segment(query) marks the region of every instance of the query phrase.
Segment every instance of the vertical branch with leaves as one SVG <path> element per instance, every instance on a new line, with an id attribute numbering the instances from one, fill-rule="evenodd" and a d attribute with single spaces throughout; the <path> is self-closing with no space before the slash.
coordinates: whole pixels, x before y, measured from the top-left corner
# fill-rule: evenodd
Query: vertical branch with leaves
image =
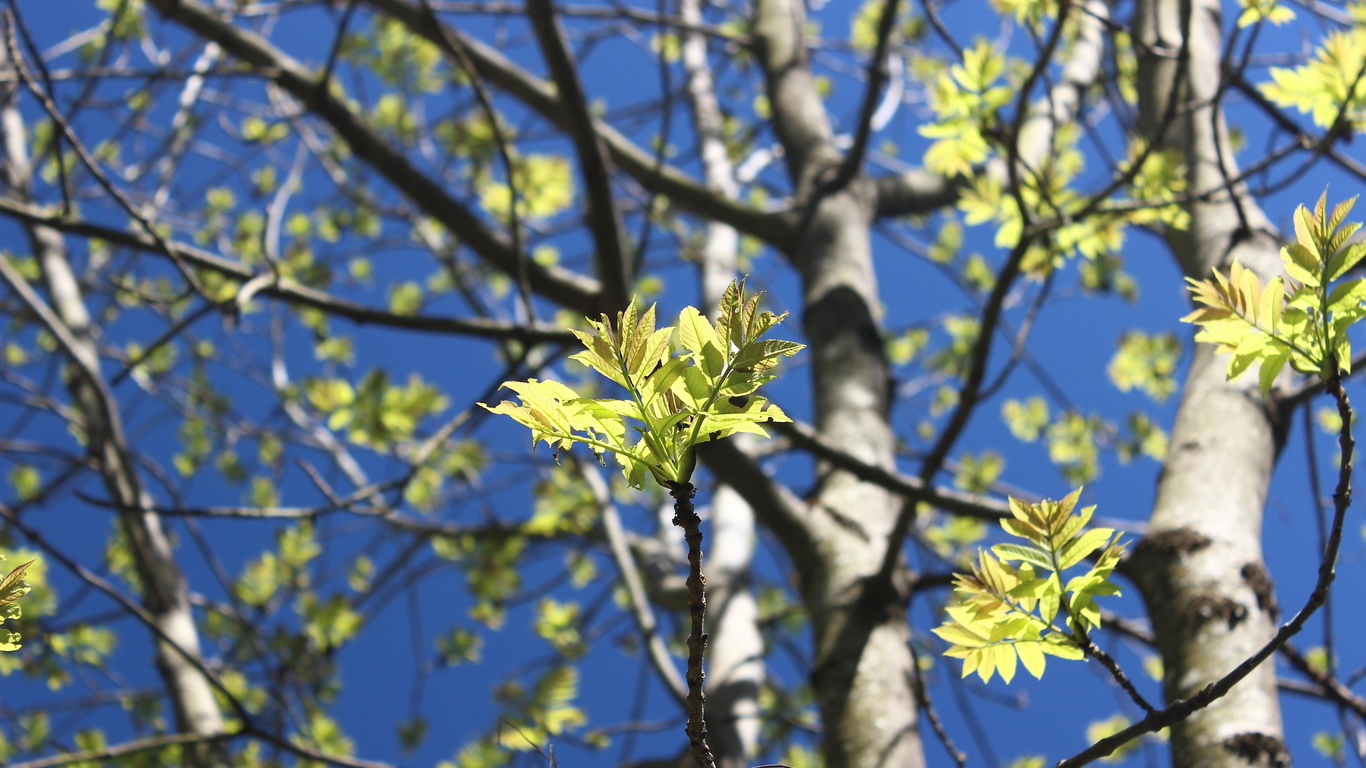
<path id="1" fill-rule="evenodd" d="M 1227 276 L 1217 270 L 1212 278 L 1188 281 L 1198 308 L 1182 319 L 1202 327 L 1196 338 L 1231 354 L 1227 375 L 1231 380 L 1259 365 L 1259 383 L 1265 394 L 1273 388 L 1287 363 L 1295 370 L 1312 376 L 1334 400 L 1340 418 L 1338 478 L 1333 496 L 1334 512 L 1314 586 L 1301 609 L 1256 652 L 1219 679 L 1155 712 L 1058 764 L 1059 768 L 1074 768 L 1111 754 L 1137 736 L 1179 723 L 1222 698 L 1298 633 L 1325 601 L 1334 579 L 1346 512 L 1351 500 L 1351 477 L 1355 444 L 1352 429 L 1354 416 L 1342 382 L 1351 367 L 1351 345 L 1346 331 L 1366 314 L 1366 277 L 1342 280 L 1366 255 L 1366 244 L 1350 242 L 1362 224 L 1344 222 L 1356 199 L 1352 198 L 1328 210 L 1326 191 L 1311 210 L 1301 204 L 1294 213 L 1295 241 L 1282 248 L 1281 255 L 1288 278 L 1274 277 L 1263 286 L 1255 274 L 1234 261 Z"/>
<path id="2" fill-rule="evenodd" d="M 616 457 L 630 486 L 640 489 L 647 474 L 669 491 L 675 502 L 674 524 L 683 529 L 688 548 L 689 573 L 687 580 L 691 626 L 688 641 L 688 734 L 695 761 L 704 768 L 716 764 L 706 739 L 704 679 L 706 597 L 702 568 L 702 525 L 692 501 L 696 489 L 690 481 L 696 466 L 696 445 L 742 432 L 769 436 L 761 424 L 791 421 L 780 409 L 755 392 L 759 387 L 777 377 L 772 371 L 783 357 L 792 357 L 805 346 L 797 342 L 761 338 L 787 316 L 760 310 L 761 294 L 746 297 L 743 280 L 732 282 L 721 298 L 716 322 L 710 322 L 693 306 L 684 307 L 675 326 L 656 328 L 656 306 L 641 310 L 636 299 L 614 318 L 587 321 L 596 333 L 574 331 L 587 350 L 570 357 L 621 386 L 631 399 L 581 398 L 573 389 L 557 381 L 505 382 L 503 386 L 517 393 L 522 403 L 505 402 L 484 409 L 509 416 L 533 431 L 533 445 L 543 441 L 557 451 L 582 442 L 602 461 L 606 452 Z M 633 443 L 629 431 L 640 436 Z"/>

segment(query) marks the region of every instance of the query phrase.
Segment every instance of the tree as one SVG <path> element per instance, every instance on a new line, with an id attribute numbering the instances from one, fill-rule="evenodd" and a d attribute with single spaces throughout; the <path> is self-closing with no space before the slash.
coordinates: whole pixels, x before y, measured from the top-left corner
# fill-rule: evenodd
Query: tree
<path id="1" fill-rule="evenodd" d="M 687 765 L 683 541 L 669 526 L 665 491 L 570 448 L 533 453 L 507 420 L 486 418 L 503 381 L 562 381 L 587 398 L 618 396 L 570 359 L 590 321 L 658 301 L 660 318 L 689 305 L 711 312 L 744 273 L 776 312 L 790 307 L 807 349 L 765 395 L 795 421 L 775 424 L 776 444 L 733 437 L 698 445 L 709 606 L 707 737 L 720 765 L 914 766 L 1037 755 L 1080 764 L 1122 747 L 1154 746 L 1166 724 L 1173 766 L 1279 765 L 1306 740 L 1341 762 L 1366 717 L 1331 611 L 1306 648 L 1286 642 L 1262 533 L 1273 469 L 1289 445 L 1308 455 L 1284 493 L 1296 533 L 1320 527 L 1279 578 L 1329 585 L 1344 504 L 1326 505 L 1315 452 L 1351 423 L 1331 407 L 1313 427 L 1309 403 L 1336 383 L 1298 365 L 1228 380 L 1226 358 L 1181 332 L 1183 282 L 1245 269 L 1261 291 L 1283 272 L 1284 225 L 1331 180 L 1334 204 L 1366 171 L 1351 155 L 1366 51 L 1359 7 L 1275 2 L 999 0 L 989 7 L 925 2 L 598 5 L 407 0 L 244 2 L 98 0 L 95 8 L 9 3 L 0 55 L 0 129 L 4 134 L 3 383 L 4 553 L 27 566 L 21 650 L 0 656 L 6 764 L 381 765 L 409 759 L 463 766 L 611 759 L 607 745 L 635 765 Z M 1071 510 L 1080 485 L 1101 529 L 1127 529 L 1128 555 L 1106 548 L 1095 566 L 1143 601 L 1118 602 L 1089 636 L 1101 681 L 1052 665 L 1023 726 L 982 728 L 974 709 L 1006 689 L 968 686 L 934 630 L 957 610 L 951 584 L 1022 510 Z M 1340 730 L 1309 723 L 1283 691 L 1340 714 Z M 1061 689 L 1114 720 L 1058 714 Z M 647 671 L 637 705 L 621 694 L 624 669 Z M 1160 657 L 1161 688 L 1138 670 Z M 1106 698 L 1123 678 L 1137 697 Z M 1237 668 L 1239 682 L 1201 693 Z"/>

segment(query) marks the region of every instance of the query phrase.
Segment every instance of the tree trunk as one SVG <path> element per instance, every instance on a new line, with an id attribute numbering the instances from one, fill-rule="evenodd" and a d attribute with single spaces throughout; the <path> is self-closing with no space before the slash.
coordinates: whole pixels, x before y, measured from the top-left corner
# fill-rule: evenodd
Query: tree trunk
<path id="1" fill-rule="evenodd" d="M 880 467 L 892 468 L 894 440 L 888 419 L 890 374 L 882 343 L 880 300 L 872 263 L 870 229 L 877 207 L 872 185 L 860 174 L 841 190 L 825 191 L 819 187 L 834 177 L 841 160 L 807 61 L 804 7 L 795 0 L 762 0 L 755 5 L 754 31 L 757 55 L 766 75 L 766 90 L 802 217 L 793 249 L 787 253 L 801 274 L 804 296 L 804 325 L 810 346 L 817 428 L 822 436 L 837 448 Z M 866 590 L 865 584 L 881 567 L 901 503 L 891 494 L 840 470 L 821 466 L 808 522 L 818 555 L 811 563 L 798 563 L 801 590 L 813 622 L 815 644 L 813 683 L 822 715 L 826 765 L 830 768 L 913 768 L 924 764 L 913 685 L 906 589 Z"/>
<path id="2" fill-rule="evenodd" d="M 1225 381 L 1226 357 L 1198 344 L 1177 414 L 1147 536 L 1136 547 L 1129 568 L 1148 604 L 1165 668 L 1165 694 L 1169 701 L 1189 695 L 1225 674 L 1269 640 L 1277 622 L 1271 586 L 1262 557 L 1262 514 L 1274 462 L 1285 433 L 1273 403 L 1261 398 L 1253 374 L 1232 382 Z M 1265 280 L 1280 273 L 1279 241 L 1260 209 L 1241 187 L 1227 181 L 1237 175 L 1219 101 L 1221 33 L 1218 1 L 1141 0 L 1136 10 L 1134 27 L 1140 50 L 1140 119 L 1145 134 L 1182 151 L 1191 191 L 1216 192 L 1185 207 L 1191 217 L 1189 229 L 1169 232 L 1168 241 L 1185 274 L 1201 279 L 1237 260 Z M 1273 664 L 1264 664 L 1219 701 L 1171 729 L 1175 768 L 1245 768 L 1250 765 L 1276 765 L 1286 757 Z"/>
<path id="3" fill-rule="evenodd" d="M 184 579 L 157 514 L 147 511 L 154 503 L 144 490 L 125 436 L 116 404 L 101 373 L 101 362 L 89 314 L 62 235 L 54 229 L 28 223 L 25 228 L 47 292 L 51 320 L 59 325 L 67 342 L 61 345 L 69 361 L 64 377 L 74 406 L 73 433 L 83 435 L 92 462 L 99 472 L 135 560 L 142 603 L 152 617 L 157 666 L 175 715 L 176 729 L 182 733 L 210 736 L 223 733 L 224 725 L 210 682 L 202 671 L 203 658 Z M 12 84 L 0 91 L 0 125 L 5 153 L 3 170 L 8 192 L 24 202 L 32 202 L 33 174 L 26 127 L 18 108 L 16 87 Z M 221 741 L 185 746 L 186 766 L 227 766 L 227 754 Z M 0 46 L 0 68 L 13 72 L 6 50 Z"/>

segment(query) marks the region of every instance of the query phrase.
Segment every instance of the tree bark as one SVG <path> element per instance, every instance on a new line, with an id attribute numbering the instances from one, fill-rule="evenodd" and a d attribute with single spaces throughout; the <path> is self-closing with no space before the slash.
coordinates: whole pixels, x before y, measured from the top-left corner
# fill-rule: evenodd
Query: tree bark
<path id="1" fill-rule="evenodd" d="M 805 325 L 813 374 L 817 430 L 834 446 L 879 467 L 893 468 L 893 436 L 888 419 L 890 374 L 882 343 L 880 299 L 872 261 L 870 230 L 877 198 L 861 169 L 849 184 L 834 194 L 822 194 L 819 185 L 837 172 L 841 158 L 807 61 L 804 5 L 794 0 L 760 0 L 755 6 L 754 36 L 757 55 L 766 76 L 766 90 L 802 217 L 790 257 L 802 276 Z M 906 611 L 908 595 L 904 585 L 875 592 L 864 588 L 882 564 L 900 505 L 893 495 L 846 472 L 822 465 L 808 523 L 818 556 L 798 565 L 802 595 L 811 615 L 815 644 L 813 684 L 822 714 L 826 765 L 830 768 L 913 768 L 924 764 L 913 685 L 913 668 Z"/>
<path id="2" fill-rule="evenodd" d="M 1229 383 L 1225 378 L 1227 359 L 1207 345 L 1198 345 L 1184 388 L 1147 535 L 1136 547 L 1129 569 L 1148 605 L 1165 668 L 1164 688 L 1168 701 L 1188 696 L 1231 670 L 1272 637 L 1278 617 L 1262 554 L 1262 514 L 1273 466 L 1285 433 L 1273 404 L 1260 396 L 1254 375 Z M 1182 151 L 1191 190 L 1211 193 L 1188 205 L 1190 227 L 1168 232 L 1168 241 L 1185 274 L 1201 279 L 1237 260 L 1266 280 L 1280 272 L 1279 240 L 1261 211 L 1241 186 L 1229 182 L 1236 174 L 1219 99 L 1222 42 L 1219 3 L 1214 0 L 1140 0 L 1133 24 L 1140 54 L 1140 121 L 1145 134 Z M 1213 704 L 1172 729 L 1173 764 L 1178 768 L 1245 768 L 1249 765 L 1278 765 L 1286 756 L 1273 664 L 1265 664 Z"/>

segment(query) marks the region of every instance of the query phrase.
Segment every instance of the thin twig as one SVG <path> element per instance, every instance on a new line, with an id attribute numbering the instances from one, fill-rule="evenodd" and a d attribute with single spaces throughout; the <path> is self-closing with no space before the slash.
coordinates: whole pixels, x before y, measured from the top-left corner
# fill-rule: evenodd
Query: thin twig
<path id="1" fill-rule="evenodd" d="M 1137 690 L 1131 681 L 1113 657 L 1096 645 L 1090 638 L 1086 638 L 1086 642 L 1082 646 L 1082 650 L 1088 655 L 1099 661 L 1135 703 L 1146 712 L 1150 714 L 1155 713 L 1155 709 Z"/>
<path id="2" fill-rule="evenodd" d="M 587 200 L 585 219 L 595 244 L 595 259 L 602 290 L 603 309 L 618 309 L 628 302 L 631 279 L 629 260 L 624 248 L 620 210 L 613 196 L 611 185 L 613 165 L 589 108 L 589 101 L 552 0 L 529 0 L 526 9 L 565 112 L 566 128 L 574 144 Z M 657 175 L 660 162 L 654 162 Z"/>
<path id="3" fill-rule="evenodd" d="M 537 321 L 528 272 L 528 259 L 523 240 L 523 223 L 520 209 L 523 197 L 516 176 L 510 148 L 511 141 L 504 128 L 482 75 L 471 59 L 460 38 L 441 23 L 429 0 L 419 0 L 446 51 L 461 67 L 468 77 L 477 102 L 489 126 L 507 181 L 509 196 L 507 227 L 510 239 L 510 246 L 518 262 L 517 278 L 520 296 L 527 319 L 532 325 Z"/>
<path id="4" fill-rule="evenodd" d="M 704 659 L 707 637 L 705 630 L 706 600 L 705 593 L 705 578 L 701 570 L 702 542 L 701 520 L 694 508 L 692 499 L 697 489 L 690 483 L 685 482 L 672 485 L 670 493 L 675 500 L 675 514 L 672 523 L 683 529 L 688 547 L 689 574 L 686 582 L 688 589 L 691 627 L 688 639 L 689 656 L 686 677 L 688 685 L 688 719 L 686 729 L 690 742 L 693 758 L 700 768 L 716 768 L 715 760 L 706 739 L 707 731 L 705 718 Z"/>
<path id="5" fill-rule="evenodd" d="M 919 657 L 913 640 L 908 645 L 912 662 L 912 687 L 916 700 L 917 706 L 927 719 L 937 737 L 948 752 L 958 768 L 967 768 L 967 755 L 958 748 L 945 728 L 931 700 L 919 662 Z"/>
<path id="6" fill-rule="evenodd" d="M 1340 377 L 1335 373 L 1327 384 L 1326 390 L 1335 400 L 1342 423 L 1339 435 L 1340 452 L 1339 475 L 1334 495 L 1334 517 L 1315 586 L 1300 611 L 1288 622 L 1282 625 L 1270 641 L 1222 678 L 1208 685 L 1190 697 L 1178 700 L 1120 731 L 1095 743 L 1078 753 L 1056 764 L 1055 768 L 1076 768 L 1114 753 L 1118 748 L 1140 736 L 1183 721 L 1220 698 L 1257 668 L 1301 630 L 1308 620 L 1324 602 L 1335 576 L 1334 571 L 1341 543 L 1345 515 L 1351 500 L 1352 459 L 1356 443 L 1350 429 L 1354 415 Z"/>
<path id="7" fill-rule="evenodd" d="M 885 0 L 877 30 L 877 36 L 875 48 L 868 66 L 866 88 L 851 148 L 845 156 L 833 181 L 822 191 L 826 194 L 834 194 L 846 187 L 858 174 L 863 164 L 873 129 L 873 120 L 879 104 L 879 92 L 889 78 L 887 62 L 891 40 L 894 34 L 899 7 L 899 0 Z"/>
<path id="8" fill-rule="evenodd" d="M 112 182 L 96 160 L 89 152 L 51 98 L 50 94 L 34 80 L 28 70 L 13 38 L 14 23 L 12 16 L 5 35 L 5 44 L 16 72 L 27 89 L 35 96 L 58 130 L 67 139 L 75 153 L 99 184 L 140 227 L 159 249 L 170 257 L 181 275 L 196 294 L 207 298 L 208 294 L 187 264 L 179 257 L 149 218 Z"/>
<path id="9" fill-rule="evenodd" d="M 54 768 L 80 762 L 93 761 L 103 762 L 151 751 L 171 746 L 186 746 L 216 742 L 224 742 L 243 737 L 241 731 L 234 733 L 200 734 L 190 733 L 177 733 L 150 737 L 108 746 L 100 749 L 68 753 L 22 762 L 8 764 L 7 768 Z"/>

